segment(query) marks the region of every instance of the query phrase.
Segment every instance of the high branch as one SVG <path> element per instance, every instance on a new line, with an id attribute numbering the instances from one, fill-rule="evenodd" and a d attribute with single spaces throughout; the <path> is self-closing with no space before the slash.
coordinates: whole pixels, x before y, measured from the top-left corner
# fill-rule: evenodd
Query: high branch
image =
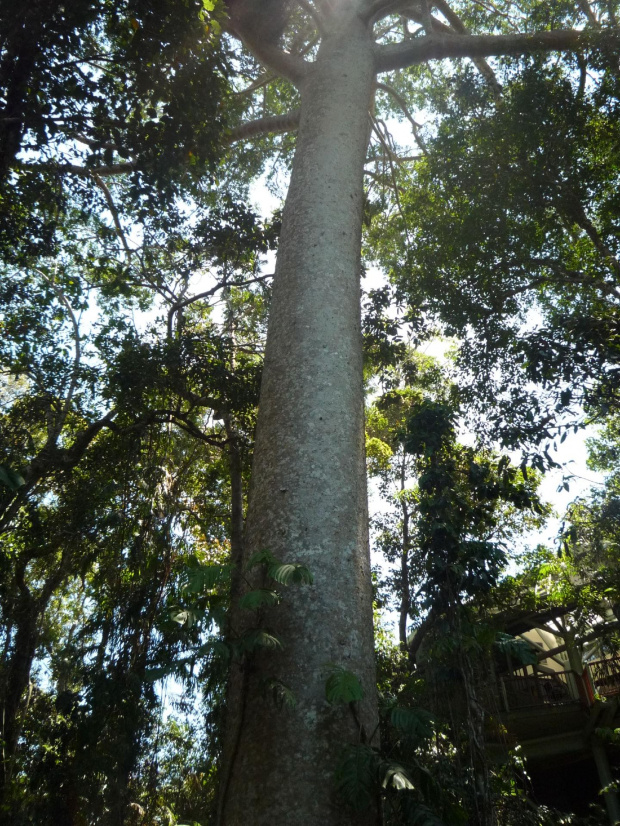
<path id="1" fill-rule="evenodd" d="M 375 74 L 401 69 L 431 60 L 470 58 L 488 81 L 494 85 L 493 72 L 484 59 L 490 57 L 527 55 L 538 52 L 577 51 L 604 46 L 620 47 L 620 26 L 603 26 L 586 0 L 576 3 L 575 13 L 582 17 L 585 28 L 570 28 L 523 32 L 513 31 L 507 34 L 470 34 L 452 5 L 444 0 L 409 2 L 384 0 L 295 0 L 307 19 L 309 28 L 308 42 L 295 51 L 287 51 L 279 45 L 279 40 L 266 38 L 261 28 L 259 37 L 255 26 L 242 15 L 229 19 L 228 31 L 243 42 L 259 63 L 272 74 L 288 80 L 301 90 L 314 62 L 304 54 L 329 34 L 336 19 L 346 14 L 355 14 L 366 23 L 375 38 L 383 35 L 384 31 L 375 32 L 386 19 L 392 17 L 413 21 L 419 27 L 413 36 L 396 43 L 383 44 L 374 40 Z M 276 118 L 262 118 L 237 128 L 230 137 L 231 142 L 263 134 L 296 130 L 298 120 L 298 112 Z"/>

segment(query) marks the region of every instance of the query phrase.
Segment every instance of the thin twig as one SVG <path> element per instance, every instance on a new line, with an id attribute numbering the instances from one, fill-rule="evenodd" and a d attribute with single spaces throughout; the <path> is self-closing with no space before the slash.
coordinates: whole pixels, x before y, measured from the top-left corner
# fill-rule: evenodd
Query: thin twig
<path id="1" fill-rule="evenodd" d="M 408 223 L 404 213 L 400 199 L 399 190 L 392 158 L 392 152 L 387 143 L 378 126 L 381 121 L 375 120 L 375 131 L 382 145 L 387 150 L 387 159 L 390 169 L 392 180 L 393 189 L 398 211 L 403 221 L 404 229 L 407 242 L 407 247 L 410 248 L 411 244 Z"/>
<path id="2" fill-rule="evenodd" d="M 103 192 L 115 226 L 117 234 L 125 251 L 128 262 L 134 252 L 129 246 L 123 229 L 120 220 L 117 209 L 109 189 L 97 172 L 91 170 L 90 175 L 97 185 Z"/>
<path id="3" fill-rule="evenodd" d="M 513 30 L 517 31 L 518 27 L 513 21 L 512 17 L 506 12 L 501 11 L 491 0 L 487 2 L 483 2 L 483 0 L 473 0 L 474 3 L 487 11 L 495 12 L 500 17 L 504 18 Z"/>
<path id="4" fill-rule="evenodd" d="M 394 98 L 402 110 L 405 116 L 411 125 L 413 134 L 417 144 L 424 155 L 428 155 L 428 150 L 420 133 L 420 125 L 415 120 L 408 109 L 406 100 L 394 89 L 386 84 L 378 82 L 376 88 L 384 91 Z"/>
<path id="5" fill-rule="evenodd" d="M 210 297 L 222 289 L 229 287 L 244 287 L 256 283 L 261 283 L 273 277 L 273 273 L 270 273 L 240 282 L 236 283 L 225 280 L 220 282 L 210 289 L 198 294 L 178 301 L 169 308 L 168 313 L 168 317 L 167 324 L 169 337 L 172 337 L 172 330 L 173 318 L 176 313 L 193 303 Z"/>

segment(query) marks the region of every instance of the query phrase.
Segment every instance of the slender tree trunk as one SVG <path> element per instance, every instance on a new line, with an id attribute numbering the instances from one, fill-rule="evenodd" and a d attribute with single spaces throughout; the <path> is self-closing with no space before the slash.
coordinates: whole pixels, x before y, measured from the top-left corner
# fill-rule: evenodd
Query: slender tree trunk
<path id="1" fill-rule="evenodd" d="M 240 438 L 230 414 L 226 414 L 224 419 L 228 443 L 227 448 L 230 478 L 231 494 L 231 520 L 230 531 L 231 561 L 236 572 L 241 565 L 243 554 L 243 533 L 244 519 L 243 506 L 244 502 L 243 479 L 243 465 L 241 451 Z"/>
<path id="2" fill-rule="evenodd" d="M 20 730 L 20 722 L 19 715 L 23 696 L 28 685 L 38 638 L 37 622 L 40 617 L 39 605 L 28 595 L 21 598 L 15 622 L 16 631 L 13 652 L 6 669 L 6 680 L 2 693 L 0 737 L 2 742 L 2 770 L 0 774 L 0 804 L 3 803 L 10 783 Z"/>
<path id="3" fill-rule="evenodd" d="M 228 409 L 224 415 L 224 423 L 227 441 L 227 452 L 230 478 L 231 500 L 230 544 L 231 548 L 231 563 L 233 567 L 233 585 L 232 594 L 233 600 L 238 593 L 241 577 L 241 570 L 243 561 L 244 503 L 242 444 L 240 435 L 233 416 Z M 233 308 L 229 304 L 227 326 L 231 341 L 231 348 L 230 369 L 234 372 L 236 365 L 236 324 Z"/>
<path id="4" fill-rule="evenodd" d="M 345 808 L 334 792 L 333 771 L 342 747 L 371 735 L 376 726 L 376 708 L 364 456 L 362 362 L 360 323 L 360 244 L 363 197 L 363 168 L 367 148 L 374 67 L 368 32 L 356 16 L 343 9 L 331 26 L 303 88 L 301 120 L 291 182 L 285 208 L 269 326 L 246 535 L 246 556 L 266 548 L 282 560 L 305 564 L 315 577 L 313 586 L 289 586 L 281 604 L 270 610 L 260 623 L 281 638 L 283 651 L 257 654 L 244 667 L 234 666 L 230 682 L 219 823 L 229 826 L 339 826 L 377 822 L 374 811 L 355 814 Z M 359 676 L 366 694 L 355 717 L 348 706 L 329 706 L 324 696 L 329 664 L 338 664 Z M 289 687 L 296 697 L 296 708 L 277 709 L 262 688 L 274 678 Z M 250 624 L 233 604 L 233 628 Z"/>
<path id="5" fill-rule="evenodd" d="M 31 593 L 25 581 L 25 571 L 32 556 L 26 555 L 17 562 L 13 587 L 19 590 L 19 596 L 11 620 L 14 631 L 14 640 L 12 653 L 6 665 L 4 683 L 0 688 L 0 742 L 2 746 L 0 772 L 0 810 L 7 794 L 13 769 L 13 762 L 17 751 L 21 727 L 20 714 L 22 710 L 23 698 L 29 683 L 33 660 L 40 640 L 40 622 L 52 595 L 65 576 L 65 558 L 57 564 L 57 568 L 47 577 L 36 597 Z"/>
<path id="6" fill-rule="evenodd" d="M 410 543 L 409 520 L 410 519 L 408 505 L 404 494 L 406 486 L 406 455 L 403 450 L 401 470 L 401 505 L 403 521 L 402 526 L 401 576 L 401 598 L 399 622 L 399 637 L 402 650 L 407 652 L 407 625 L 410 606 L 409 567 L 409 547 Z"/>

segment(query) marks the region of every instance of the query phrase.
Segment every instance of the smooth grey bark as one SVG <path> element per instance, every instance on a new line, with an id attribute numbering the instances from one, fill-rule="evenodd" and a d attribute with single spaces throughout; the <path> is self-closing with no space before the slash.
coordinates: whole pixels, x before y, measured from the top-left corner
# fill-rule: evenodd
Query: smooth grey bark
<path id="1" fill-rule="evenodd" d="M 274 632 L 284 644 L 281 651 L 255 654 L 244 666 L 234 664 L 230 680 L 219 820 L 226 826 L 338 826 L 376 823 L 374 810 L 355 815 L 336 797 L 333 771 L 342 747 L 372 737 L 377 723 L 363 422 L 362 348 L 360 324 L 360 248 L 363 201 L 363 168 L 366 157 L 374 73 L 373 51 L 368 29 L 355 14 L 342 11 L 332 24 L 301 86 L 302 102 L 297 147 L 284 213 L 267 341 L 245 543 L 246 559 L 257 550 L 268 549 L 280 560 L 305 564 L 315 577 L 313 586 L 289 586 L 282 603 L 260 617 L 260 626 Z M 330 664 L 344 667 L 358 676 L 366 694 L 355 715 L 347 705 L 331 706 L 325 700 L 325 684 Z M 263 689 L 270 680 L 279 680 L 295 693 L 296 707 L 278 709 Z M 233 605 L 233 630 L 240 631 L 258 620 Z"/>

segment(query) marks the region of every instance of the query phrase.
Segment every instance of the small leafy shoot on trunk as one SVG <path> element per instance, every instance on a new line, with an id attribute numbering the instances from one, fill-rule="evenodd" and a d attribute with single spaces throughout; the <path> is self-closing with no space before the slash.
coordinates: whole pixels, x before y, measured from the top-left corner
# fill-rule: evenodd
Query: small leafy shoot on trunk
<path id="1" fill-rule="evenodd" d="M 361 700 L 363 697 L 363 690 L 360 681 L 356 675 L 340 666 L 330 665 L 330 673 L 326 682 L 326 698 L 328 702 L 333 704 L 340 703 L 346 704 Z"/>

